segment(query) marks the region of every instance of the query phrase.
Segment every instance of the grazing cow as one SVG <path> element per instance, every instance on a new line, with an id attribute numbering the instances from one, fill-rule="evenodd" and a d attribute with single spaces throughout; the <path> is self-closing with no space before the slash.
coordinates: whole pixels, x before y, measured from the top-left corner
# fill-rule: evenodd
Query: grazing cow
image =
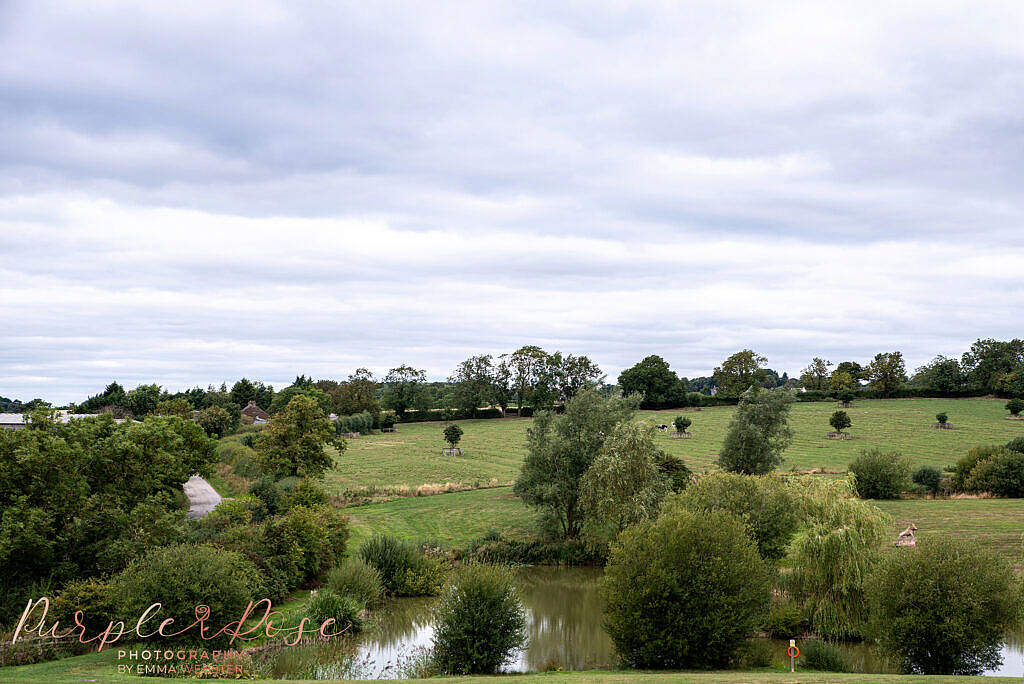
<path id="1" fill-rule="evenodd" d="M 669 426 L 665 424 L 655 426 L 658 430 L 663 431 L 667 431 L 669 427 Z"/>

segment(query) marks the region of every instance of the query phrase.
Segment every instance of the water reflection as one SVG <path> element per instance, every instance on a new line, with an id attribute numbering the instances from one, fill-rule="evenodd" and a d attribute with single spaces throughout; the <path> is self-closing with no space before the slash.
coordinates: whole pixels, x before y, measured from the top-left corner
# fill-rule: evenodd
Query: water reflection
<path id="1" fill-rule="evenodd" d="M 602 570 L 593 568 L 530 567 L 517 569 L 516 581 L 528 613 L 529 644 L 510 667 L 509 671 L 535 671 L 554 666 L 577 670 L 615 667 L 617 660 L 611 640 L 602 629 L 602 605 L 597 591 Z M 360 655 L 371 663 L 370 677 L 399 677 L 400 664 L 431 645 L 433 629 L 430 611 L 433 599 L 406 599 L 393 599 L 376 616 L 377 626 L 362 636 Z M 895 672 L 895 667 L 868 644 L 839 644 L 853 671 L 867 673 Z M 1024 676 L 1024 640 L 1020 634 L 1008 634 L 1002 653 L 1004 661 L 1002 667 L 984 674 L 1003 676 Z M 788 666 L 787 642 L 774 640 L 772 647 L 776 664 Z"/>

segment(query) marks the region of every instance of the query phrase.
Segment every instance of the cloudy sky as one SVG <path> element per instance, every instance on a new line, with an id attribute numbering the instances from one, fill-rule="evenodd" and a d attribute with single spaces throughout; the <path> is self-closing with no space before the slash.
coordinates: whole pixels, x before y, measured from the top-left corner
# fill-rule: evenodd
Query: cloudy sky
<path id="1" fill-rule="evenodd" d="M 297 373 L 338 378 L 363 365 L 379 372 L 409 362 L 438 380 L 471 353 L 503 353 L 527 343 L 591 356 L 612 377 L 647 354 L 660 353 L 684 376 L 706 374 L 730 352 L 751 346 L 779 370 L 799 371 L 812 355 L 865 361 L 879 351 L 900 349 L 913 368 L 937 354 L 958 354 L 976 338 L 1021 336 L 1024 267 L 1024 4 L 1018 2 L 740 3 L 237 2 L 0 2 L 0 396 L 77 401 L 115 378 L 128 386 L 151 380 L 173 389 L 248 376 L 285 385 Z"/>

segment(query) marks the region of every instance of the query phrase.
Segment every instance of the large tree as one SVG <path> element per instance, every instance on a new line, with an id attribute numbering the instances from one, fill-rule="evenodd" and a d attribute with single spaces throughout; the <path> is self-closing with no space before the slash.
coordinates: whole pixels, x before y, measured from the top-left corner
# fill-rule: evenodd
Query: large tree
<path id="1" fill-rule="evenodd" d="M 787 416 L 795 397 L 787 390 L 766 390 L 753 386 L 742 394 L 729 426 L 718 460 L 719 466 L 728 471 L 748 474 L 764 474 L 774 469 L 782 460 L 782 453 L 792 441 L 792 430 L 788 427 Z"/>
<path id="2" fill-rule="evenodd" d="M 1000 377 L 1011 373 L 1024 371 L 1024 340 L 1018 339 L 1007 341 L 1000 341 L 992 339 L 979 339 L 962 355 L 961 362 L 963 369 L 971 383 L 980 388 L 995 391 Z"/>
<path id="3" fill-rule="evenodd" d="M 936 357 L 926 365 L 918 368 L 910 379 L 908 384 L 917 387 L 927 388 L 945 392 L 953 392 L 963 389 L 964 383 L 964 375 L 957 359 L 940 356 Z"/>
<path id="4" fill-rule="evenodd" d="M 639 394 L 642 398 L 641 406 L 645 408 L 660 408 L 680 405 L 680 395 L 685 398 L 685 385 L 671 369 L 668 363 L 659 355 L 650 355 L 635 365 L 621 372 L 618 378 L 618 383 L 623 395 Z"/>
<path id="5" fill-rule="evenodd" d="M 358 368 L 355 372 L 349 375 L 346 381 L 339 384 L 336 394 L 331 398 L 334 400 L 335 412 L 340 415 L 352 415 L 366 411 L 372 414 L 376 414 L 380 412 L 379 391 L 379 384 L 374 378 L 373 373 L 365 368 Z"/>
<path id="6" fill-rule="evenodd" d="M 893 395 L 906 380 L 906 373 L 905 364 L 901 352 L 897 351 L 876 354 L 868 369 L 868 375 L 872 387 L 877 390 L 884 396 L 888 397 Z"/>
<path id="7" fill-rule="evenodd" d="M 569 354 L 563 356 L 560 351 L 550 356 L 549 361 L 555 381 L 558 397 L 563 401 L 570 399 L 587 387 L 594 386 L 603 376 L 599 367 L 586 356 L 576 356 Z"/>
<path id="8" fill-rule="evenodd" d="M 495 384 L 495 369 L 492 356 L 488 355 L 477 355 L 469 358 L 461 362 L 449 377 L 449 381 L 452 385 L 452 401 L 454 405 L 469 413 L 478 408 L 491 406 L 495 401 L 496 397 Z"/>
<path id="9" fill-rule="evenodd" d="M 827 389 L 827 383 L 829 376 L 829 370 L 832 365 L 831 362 L 819 357 L 814 357 L 808 366 L 802 370 L 801 383 L 807 390 L 823 390 Z"/>
<path id="10" fill-rule="evenodd" d="M 312 379 L 304 375 L 299 375 L 292 384 L 274 395 L 269 412 L 274 415 L 287 407 L 296 396 L 306 396 L 311 397 L 325 414 L 332 411 L 332 400 L 328 394 L 316 386 Z"/>
<path id="11" fill-rule="evenodd" d="M 767 358 L 759 355 L 751 350 L 743 350 L 730 356 L 718 367 L 714 369 L 713 376 L 720 395 L 733 397 L 738 396 L 753 385 L 759 386 L 765 381 Z"/>
<path id="12" fill-rule="evenodd" d="M 527 435 L 527 454 L 514 487 L 515 493 L 526 503 L 541 509 L 552 530 L 565 538 L 578 538 L 584 517 L 580 508 L 580 481 L 602 449 L 607 435 L 611 434 L 615 425 L 630 418 L 637 407 L 636 399 L 604 398 L 594 389 L 585 389 L 566 403 L 565 414 L 558 414 L 548 411 L 538 412 Z"/>
<path id="13" fill-rule="evenodd" d="M 517 406 L 521 409 L 527 406 L 534 408 L 551 406 L 553 397 L 552 386 L 554 381 L 549 362 L 549 355 L 540 347 L 527 344 L 506 357 L 511 376 L 511 386 L 515 395 Z"/>
<path id="14" fill-rule="evenodd" d="M 334 430 L 331 422 L 313 397 L 303 394 L 295 396 L 285 408 L 273 417 L 268 428 L 263 430 L 257 440 L 256 461 L 260 471 L 277 479 L 289 476 L 310 477 L 321 477 L 333 464 L 333 457 L 326 447 L 333 439 Z"/>
<path id="15" fill-rule="evenodd" d="M 404 364 L 398 367 L 390 369 L 384 379 L 385 387 L 383 398 L 383 404 L 385 408 L 395 411 L 400 416 L 404 416 L 408 410 L 427 408 L 427 395 L 425 387 L 426 379 L 425 371 Z"/>

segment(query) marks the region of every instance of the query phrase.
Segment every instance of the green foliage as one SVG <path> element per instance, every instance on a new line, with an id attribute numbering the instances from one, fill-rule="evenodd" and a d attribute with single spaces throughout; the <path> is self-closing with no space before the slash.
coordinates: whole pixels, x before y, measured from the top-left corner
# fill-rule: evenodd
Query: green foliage
<path id="1" fill-rule="evenodd" d="M 767 618 L 763 627 L 768 636 L 774 639 L 790 639 L 798 636 L 806 631 L 806 625 L 800 605 L 789 600 L 780 602 L 772 602 Z"/>
<path id="2" fill-rule="evenodd" d="M 463 434 L 463 430 L 459 425 L 452 423 L 444 428 L 443 433 L 444 438 L 451 448 L 454 449 L 461 439 Z"/>
<path id="3" fill-rule="evenodd" d="M 851 668 L 847 658 L 837 646 L 827 641 L 819 639 L 809 639 L 800 643 L 804 668 L 826 672 L 849 672 Z"/>
<path id="4" fill-rule="evenodd" d="M 681 433 L 686 432 L 688 428 L 692 425 L 692 420 L 684 416 L 678 416 L 673 420 L 673 424 L 677 431 Z"/>
<path id="5" fill-rule="evenodd" d="M 304 376 L 298 376 L 294 383 L 274 395 L 268 413 L 274 415 L 286 409 L 296 397 L 303 396 L 312 400 L 325 415 L 332 411 L 333 403 L 329 395 L 315 386 L 311 379 Z"/>
<path id="6" fill-rule="evenodd" d="M 763 390 L 755 386 L 743 392 L 730 424 L 717 462 L 724 470 L 746 474 L 764 474 L 774 469 L 782 460 L 782 453 L 792 441 L 792 432 L 788 426 L 787 416 L 794 399 L 790 392 L 783 390 Z"/>
<path id="7" fill-rule="evenodd" d="M 940 487 L 942 476 L 941 472 L 937 467 L 924 465 L 920 467 L 913 473 L 912 478 L 913 482 L 919 485 L 933 495 L 937 493 Z"/>
<path id="8" fill-rule="evenodd" d="M 937 422 L 941 425 L 947 424 L 948 420 L 948 414 L 944 412 L 939 412 L 935 417 Z"/>
<path id="9" fill-rule="evenodd" d="M 626 529 L 614 546 L 602 583 L 602 595 L 605 602 L 605 626 L 623 660 L 631 667 L 647 669 L 710 668 L 727 666 L 765 618 L 772 572 L 759 555 L 740 520 L 722 511 L 696 512 L 677 506 L 668 508 L 656 521 Z"/>
<path id="10" fill-rule="evenodd" d="M 888 533 L 891 520 L 886 514 L 865 501 L 854 498 L 854 488 L 850 480 L 830 480 L 808 475 L 794 482 L 792 488 L 804 525 L 804 531 L 794 539 L 789 556 L 793 570 L 785 579 L 790 595 L 799 603 L 813 631 L 824 638 L 839 639 L 861 639 L 867 618 L 866 582 L 877 561 L 884 536 Z"/>
<path id="11" fill-rule="evenodd" d="M 869 449 L 863 451 L 848 467 L 849 472 L 853 474 L 857 495 L 864 499 L 896 499 L 907 489 L 909 481 L 910 462 L 898 453 L 884 453 L 878 449 Z"/>
<path id="12" fill-rule="evenodd" d="M 991 391 L 999 389 L 999 381 L 1002 377 L 1013 374 L 1024 367 L 1024 340 L 1018 339 L 1007 341 L 999 341 L 992 339 L 979 339 L 962 355 L 961 364 L 969 380 L 975 385 Z"/>
<path id="13" fill-rule="evenodd" d="M 800 380 L 803 387 L 809 390 L 817 390 L 821 391 L 826 390 L 830 373 L 831 362 L 818 357 L 814 357 L 809 365 L 803 369 Z"/>
<path id="14" fill-rule="evenodd" d="M 740 396 L 753 386 L 758 387 L 766 380 L 766 371 L 765 366 L 767 359 L 750 350 L 743 350 L 728 357 L 721 366 L 714 369 L 713 375 L 714 381 L 718 388 L 719 395 L 732 397 Z"/>
<path id="15" fill-rule="evenodd" d="M 632 367 L 623 371 L 618 378 L 618 384 L 624 397 L 639 393 L 641 400 L 641 408 L 657 408 L 687 405 L 687 399 L 685 382 L 678 378 L 664 359 L 656 355 L 650 355 Z"/>
<path id="16" fill-rule="evenodd" d="M 738 652 L 738 656 L 734 665 L 740 669 L 767 668 L 773 664 L 774 660 L 774 654 L 770 643 L 766 640 L 762 638 L 748 639 Z"/>
<path id="17" fill-rule="evenodd" d="M 1005 630 L 1013 623 L 1018 612 L 1020 600 L 1012 568 L 1000 557 L 969 542 L 942 538 L 921 540 L 917 547 L 890 554 L 871 581 L 870 599 L 874 625 L 880 645 L 899 662 L 904 671 L 925 674 L 975 675 L 1002 663 L 999 651 Z"/>
<path id="18" fill-rule="evenodd" d="M 279 485 L 270 476 L 265 476 L 250 484 L 249 492 L 260 504 L 259 508 L 260 512 L 254 516 L 258 521 L 268 517 L 278 515 L 284 508 L 284 495 Z"/>
<path id="19" fill-rule="evenodd" d="M 353 557 L 345 560 L 339 565 L 331 569 L 326 576 L 325 586 L 338 595 L 352 597 L 364 606 L 372 607 L 381 603 L 384 599 L 385 589 L 380 572 L 361 558 Z"/>
<path id="20" fill-rule="evenodd" d="M 905 364 L 901 352 L 880 353 L 876 355 L 866 371 L 870 380 L 871 386 L 884 396 L 892 396 L 902 383 L 906 381 Z"/>
<path id="21" fill-rule="evenodd" d="M 434 612 L 436 625 L 433 641 L 433 655 L 435 664 L 442 673 L 454 675 L 479 674 L 492 674 L 511 661 L 516 652 L 526 644 L 526 612 L 508 571 L 498 567 L 472 564 L 463 567 L 445 589 Z"/>
<path id="22" fill-rule="evenodd" d="M 776 561 L 783 557 L 796 531 L 799 521 L 794 498 L 781 478 L 772 475 L 750 476 L 724 472 L 714 472 L 698 478 L 682 495 L 670 499 L 671 505 L 679 505 L 694 511 L 726 511 L 741 521 L 747 534 L 755 543 L 761 556 L 767 560 Z"/>
<path id="23" fill-rule="evenodd" d="M 425 371 L 416 369 L 406 365 L 402 365 L 396 368 L 392 368 L 384 378 L 385 388 L 382 404 L 385 408 L 395 411 L 401 418 L 409 409 L 421 409 L 428 408 L 429 401 L 425 389 L 426 378 Z"/>
<path id="24" fill-rule="evenodd" d="M 231 415 L 226 409 L 219 406 L 212 406 L 198 412 L 196 421 L 206 432 L 208 436 L 219 438 L 231 432 L 237 428 L 238 420 Z"/>
<path id="25" fill-rule="evenodd" d="M 190 625 L 195 619 L 196 606 L 209 605 L 212 624 L 223 625 L 240 615 L 247 604 L 261 593 L 262 585 L 259 574 L 254 566 L 240 554 L 203 545 L 182 545 L 154 549 L 132 563 L 112 581 L 121 597 L 121 613 L 126 616 L 140 616 L 153 603 L 161 603 L 161 608 L 154 621 L 173 618 L 176 626 Z M 225 643 L 222 637 L 204 643 L 211 645 Z M 186 638 L 198 639 L 198 634 L 189 634 Z"/>
<path id="26" fill-rule="evenodd" d="M 426 556 L 416 544 L 410 541 L 386 535 L 376 534 L 362 544 L 358 552 L 359 558 L 379 572 L 385 588 L 389 594 L 400 596 L 432 595 L 437 593 L 443 580 L 444 569 L 441 563 Z"/>
<path id="27" fill-rule="evenodd" d="M 283 507 L 288 510 L 300 507 L 317 508 L 328 505 L 330 501 L 330 496 L 322 484 L 309 478 L 303 478 L 283 496 Z"/>
<path id="28" fill-rule="evenodd" d="M 586 389 L 567 402 L 565 413 L 539 412 L 527 434 L 527 454 L 513 490 L 526 504 L 540 508 L 548 515 L 563 538 L 578 538 L 583 520 L 579 499 L 582 478 L 600 452 L 607 434 L 611 433 L 615 425 L 630 418 L 635 410 L 638 398 L 604 398 L 594 389 Z"/>
<path id="29" fill-rule="evenodd" d="M 1024 453 L 1024 437 L 1018 437 L 1009 441 L 1005 446 L 1009 449 L 1020 453 Z"/>
<path id="30" fill-rule="evenodd" d="M 602 446 L 600 453 L 580 481 L 580 503 L 586 519 L 584 529 L 588 538 L 607 542 L 628 526 L 656 516 L 662 500 L 669 490 L 669 481 L 658 468 L 658 460 L 662 453 L 654 446 L 653 427 L 645 423 L 624 422 L 617 424 Z"/>
<path id="31" fill-rule="evenodd" d="M 1024 400 L 1014 398 L 1007 402 L 1005 406 L 1006 410 L 1013 416 L 1018 416 L 1024 409 Z"/>
<path id="32" fill-rule="evenodd" d="M 987 492 L 996 496 L 1001 496 L 1018 498 L 1024 496 L 1024 453 L 1002 447 L 981 461 L 972 469 L 965 485 L 965 490 L 973 492 Z"/>
<path id="33" fill-rule="evenodd" d="M 693 479 L 693 473 L 680 458 L 660 452 L 656 464 L 659 472 L 667 478 L 669 489 L 673 492 L 680 492 L 686 489 Z"/>
<path id="34" fill-rule="evenodd" d="M 846 411 L 838 410 L 831 415 L 829 423 L 840 435 L 843 430 L 851 426 L 852 422 Z"/>
<path id="35" fill-rule="evenodd" d="M 52 604 L 51 617 L 66 626 L 75 624 L 74 617 L 77 610 L 82 612 L 82 622 L 90 633 L 97 633 L 105 629 L 109 622 L 128 617 L 120 613 L 122 600 L 117 587 L 108 581 L 97 578 L 70 581 L 56 596 Z"/>
<path id="36" fill-rule="evenodd" d="M 954 467 L 953 474 L 951 478 L 950 485 L 953 491 L 962 492 L 973 491 L 969 482 L 972 473 L 979 463 L 1001 452 L 1005 448 L 998 445 L 977 446 L 969 450 L 967 454 L 958 460 Z"/>
<path id="37" fill-rule="evenodd" d="M 367 411 L 347 416 L 339 416 L 334 422 L 335 431 L 339 434 L 356 433 L 367 435 L 372 433 L 375 420 L 373 414 Z"/>
<path id="38" fill-rule="evenodd" d="M 257 443 L 256 459 L 261 473 L 278 478 L 288 476 L 311 477 L 321 477 L 333 464 L 332 456 L 326 451 L 326 445 L 332 440 L 333 432 L 331 422 L 313 399 L 304 395 L 298 395 L 273 418 L 269 426 L 262 431 Z"/>
<path id="39" fill-rule="evenodd" d="M 837 399 L 841 402 L 845 404 L 851 404 L 854 400 L 856 396 L 851 390 L 847 389 L 838 392 Z"/>
<path id="40" fill-rule="evenodd" d="M 339 594 L 329 588 L 322 588 L 311 592 L 306 607 L 305 617 L 309 618 L 315 628 L 319 629 L 327 620 L 333 619 L 335 623 L 326 628 L 327 633 L 337 633 L 343 631 L 347 634 L 351 634 L 361 631 L 364 625 L 360 616 L 363 606 L 356 598 L 348 595 Z"/>

